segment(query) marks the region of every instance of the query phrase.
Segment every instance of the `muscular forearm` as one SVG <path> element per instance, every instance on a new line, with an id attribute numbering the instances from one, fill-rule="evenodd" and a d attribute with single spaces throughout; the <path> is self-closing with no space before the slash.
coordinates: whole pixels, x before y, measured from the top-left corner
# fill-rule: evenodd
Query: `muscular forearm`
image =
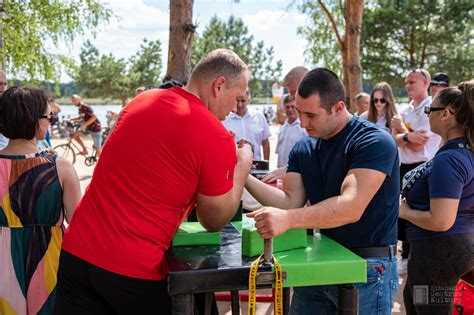
<path id="1" fill-rule="evenodd" d="M 232 192 L 232 209 L 236 209 L 241 200 L 243 189 L 245 185 L 247 177 L 249 177 L 251 166 L 251 164 L 247 165 L 242 161 L 238 161 L 235 167 L 234 174 L 234 178 Z"/>
<path id="2" fill-rule="evenodd" d="M 248 176 L 245 187 L 254 198 L 260 203 L 265 206 L 269 206 L 276 207 L 282 209 L 289 209 L 298 205 L 291 205 L 291 199 L 284 191 L 270 185 L 264 183 L 252 176 Z"/>
<path id="3" fill-rule="evenodd" d="M 335 196 L 309 207 L 294 209 L 289 209 L 290 220 L 289 220 L 291 228 L 319 228 L 317 229 L 333 228 L 356 222 L 359 220 L 362 214 L 365 209 L 361 209 L 362 205 L 357 205 L 347 197 L 343 196 Z"/>

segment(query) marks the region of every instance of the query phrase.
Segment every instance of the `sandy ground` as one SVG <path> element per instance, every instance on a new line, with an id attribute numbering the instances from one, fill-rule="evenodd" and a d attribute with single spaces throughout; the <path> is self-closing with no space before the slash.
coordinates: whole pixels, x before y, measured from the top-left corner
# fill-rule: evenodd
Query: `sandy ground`
<path id="1" fill-rule="evenodd" d="M 77 155 L 74 166 L 79 178 L 82 192 L 84 193 L 91 180 L 94 168 L 94 166 L 86 166 L 84 163 L 84 157 Z M 403 302 L 402 293 L 406 278 L 406 276 L 399 278 L 400 286 L 392 312 L 394 314 L 406 314 Z M 277 158 L 276 154 L 274 153 L 278 132 L 278 127 L 274 126 L 271 126 L 270 148 L 271 152 L 270 157 L 270 169 L 276 168 Z M 257 315 L 273 314 L 273 303 L 266 303 L 260 302 L 257 307 Z M 231 311 L 230 302 L 218 302 L 218 307 L 220 315 L 230 315 Z M 241 314 L 247 314 L 247 302 L 241 302 Z M 51 139 L 53 147 L 58 144 L 66 142 L 66 140 L 60 139 Z M 87 139 L 86 137 L 85 142 L 90 152 L 92 149 L 92 139 Z M 271 294 L 271 290 L 259 290 L 259 293 L 266 294 Z"/>

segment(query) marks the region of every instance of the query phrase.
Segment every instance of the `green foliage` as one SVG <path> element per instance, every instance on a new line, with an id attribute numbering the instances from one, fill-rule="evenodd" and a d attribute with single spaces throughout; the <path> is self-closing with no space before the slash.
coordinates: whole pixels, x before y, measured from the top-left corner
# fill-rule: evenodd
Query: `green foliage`
<path id="1" fill-rule="evenodd" d="M 132 83 L 136 86 L 142 86 L 157 85 L 162 67 L 161 55 L 162 56 L 161 44 L 159 40 L 148 42 L 146 37 L 140 47 L 140 51 L 134 56 L 130 58 L 131 67 L 129 71 L 129 77 Z"/>
<path id="2" fill-rule="evenodd" d="M 470 1 L 449 0 L 415 1 L 399 0 L 395 1 L 379 1 L 365 9 L 362 41 L 363 53 L 362 64 L 366 78 L 374 82 L 387 81 L 396 86 L 403 86 L 403 77 L 407 69 L 418 66 L 424 67 L 432 73 L 441 71 L 449 73 L 453 83 L 472 78 L 474 73 L 474 30 L 474 2 Z"/>
<path id="3" fill-rule="evenodd" d="M 87 97 L 100 97 L 117 99 L 121 99 L 124 105 L 128 97 L 133 96 L 136 88 L 143 85 L 156 85 L 158 81 L 162 66 L 161 57 L 161 44 L 159 40 L 155 41 L 148 41 L 144 39 L 139 51 L 127 61 L 122 58 L 117 60 L 112 54 L 102 55 L 88 40 L 81 50 L 80 57 L 80 65 L 75 67 L 75 71 L 71 74 L 82 94 Z"/>
<path id="4" fill-rule="evenodd" d="M 252 71 L 252 76 L 249 85 L 253 95 L 264 95 L 271 94 L 271 85 L 266 81 L 277 81 L 281 75 L 282 69 L 282 60 L 274 61 L 274 47 L 266 48 L 262 40 L 254 44 L 254 37 L 248 34 L 248 29 L 240 18 L 236 18 L 231 15 L 227 21 L 222 21 L 215 15 L 206 27 L 201 36 L 194 36 L 192 62 L 193 66 L 203 57 L 212 50 L 220 48 L 226 48 L 232 50 L 241 57 L 242 60 L 248 64 Z"/>
<path id="5" fill-rule="evenodd" d="M 4 8 L 5 18 L 0 22 L 4 32 L 4 46 L 1 54 L 6 63 L 6 69 L 10 76 L 26 76 L 31 81 L 42 79 L 50 79 L 54 77 L 59 77 L 60 61 L 59 56 L 50 53 L 48 45 L 58 45 L 61 41 L 69 45 L 76 36 L 84 34 L 86 30 L 92 30 L 93 34 L 101 24 L 108 21 L 112 15 L 112 11 L 99 1 L 95 0 L 70 0 L 66 1 L 54 0 L 47 1 L 41 0 L 5 0 Z"/>
<path id="6" fill-rule="evenodd" d="M 371 82 L 387 81 L 396 89 L 403 89 L 403 78 L 407 69 L 416 66 L 426 67 L 431 73 L 443 71 L 448 72 L 454 83 L 474 77 L 474 30 L 474 2 L 465 0 L 372 0 L 365 3 L 364 9 L 361 46 L 361 61 L 364 80 Z M 308 44 L 305 54 L 308 60 L 314 64 L 321 64 L 339 72 L 342 66 L 341 54 L 337 46 L 336 37 L 326 16 L 319 5 L 313 1 L 305 1 L 297 8 L 311 18 L 311 24 L 297 31 L 307 40 Z M 339 28 L 343 26 L 344 1 L 333 2 L 325 1 Z M 343 32 L 339 29 L 342 37 Z"/>
<path id="7" fill-rule="evenodd" d="M 307 46 L 305 52 L 306 62 L 323 66 L 334 71 L 340 75 L 342 74 L 342 56 L 337 41 L 336 35 L 329 22 L 327 17 L 319 5 L 314 1 L 305 1 L 297 7 L 301 12 L 308 15 L 311 20 L 311 24 L 297 29 L 298 34 L 303 36 L 307 41 Z M 338 30 L 342 37 L 344 24 L 343 13 L 344 8 L 337 4 L 327 6 L 335 21 L 338 26 Z"/>

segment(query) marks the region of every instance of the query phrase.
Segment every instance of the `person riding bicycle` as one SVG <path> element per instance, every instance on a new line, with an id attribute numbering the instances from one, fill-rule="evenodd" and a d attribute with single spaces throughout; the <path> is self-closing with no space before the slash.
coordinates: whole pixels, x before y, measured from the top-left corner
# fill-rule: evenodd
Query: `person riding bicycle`
<path id="1" fill-rule="evenodd" d="M 77 141 L 82 148 L 81 154 L 86 156 L 88 152 L 81 138 L 81 134 L 87 135 L 91 135 L 93 139 L 94 145 L 97 152 L 97 156 L 100 156 L 101 150 L 101 123 L 95 115 L 91 106 L 84 104 L 80 96 L 75 93 L 72 97 L 72 103 L 78 107 L 79 117 L 73 118 L 69 120 L 74 121 L 83 121 L 77 132 L 72 135 L 73 139 Z"/>

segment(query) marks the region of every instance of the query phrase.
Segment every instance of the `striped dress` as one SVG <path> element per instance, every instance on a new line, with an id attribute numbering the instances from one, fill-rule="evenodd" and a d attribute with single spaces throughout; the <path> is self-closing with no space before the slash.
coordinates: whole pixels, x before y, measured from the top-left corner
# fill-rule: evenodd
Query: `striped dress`
<path id="1" fill-rule="evenodd" d="M 36 154 L 9 156 L 0 155 L 0 315 L 52 314 L 55 296 L 58 264 L 63 232 L 64 209 L 62 199 L 63 192 L 58 178 L 56 166 L 56 155 L 50 151 L 42 151 Z"/>

